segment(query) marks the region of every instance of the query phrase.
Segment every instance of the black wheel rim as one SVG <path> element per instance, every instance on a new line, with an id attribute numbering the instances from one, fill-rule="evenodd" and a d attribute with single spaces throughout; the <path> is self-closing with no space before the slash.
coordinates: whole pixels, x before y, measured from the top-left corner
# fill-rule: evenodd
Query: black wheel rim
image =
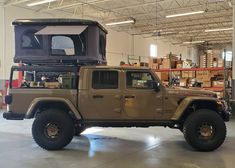
<path id="1" fill-rule="evenodd" d="M 61 130 L 59 126 L 57 125 L 59 124 L 53 123 L 47 123 L 45 126 L 44 131 L 44 135 L 49 139 L 53 140 L 59 137 Z"/>
<path id="2" fill-rule="evenodd" d="M 207 140 L 205 141 L 209 140 L 212 140 L 214 138 L 215 134 L 215 128 L 213 124 L 206 122 L 204 122 L 200 124 L 197 128 L 197 132 L 198 138 L 202 140 Z"/>

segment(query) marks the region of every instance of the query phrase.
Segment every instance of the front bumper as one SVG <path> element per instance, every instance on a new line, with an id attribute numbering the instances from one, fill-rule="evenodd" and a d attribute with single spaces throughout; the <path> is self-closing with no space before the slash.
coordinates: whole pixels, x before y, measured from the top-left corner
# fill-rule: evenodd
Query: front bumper
<path id="1" fill-rule="evenodd" d="M 8 120 L 23 120 L 25 118 L 25 114 L 17 113 L 9 111 L 10 112 L 4 112 L 3 114 L 3 118 L 7 119 Z"/>

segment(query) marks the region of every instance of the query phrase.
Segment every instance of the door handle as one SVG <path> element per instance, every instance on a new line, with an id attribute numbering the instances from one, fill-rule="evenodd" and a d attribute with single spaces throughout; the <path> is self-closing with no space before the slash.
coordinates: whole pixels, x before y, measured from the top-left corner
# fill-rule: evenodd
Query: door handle
<path id="1" fill-rule="evenodd" d="M 127 95 L 123 97 L 126 99 L 132 99 L 136 97 L 133 95 Z"/>
<path id="2" fill-rule="evenodd" d="M 103 98 L 105 96 L 101 95 L 93 95 L 93 98 Z"/>

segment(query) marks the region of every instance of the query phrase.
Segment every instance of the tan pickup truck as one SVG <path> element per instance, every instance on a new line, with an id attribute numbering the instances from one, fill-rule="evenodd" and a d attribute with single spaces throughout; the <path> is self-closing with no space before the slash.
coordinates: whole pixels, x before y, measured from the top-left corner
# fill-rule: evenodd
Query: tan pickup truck
<path id="1" fill-rule="evenodd" d="M 7 111 L 2 115 L 6 119 L 26 119 L 35 118 L 33 123 L 32 130 L 33 137 L 36 143 L 43 148 L 49 150 L 57 150 L 62 148 L 69 144 L 74 135 L 78 135 L 87 128 L 92 126 L 111 127 L 138 127 L 161 126 L 179 129 L 182 131 L 187 142 L 195 149 L 201 151 L 211 151 L 216 149 L 224 142 L 226 135 L 226 126 L 224 121 L 229 121 L 229 113 L 225 102 L 217 98 L 215 93 L 206 91 L 168 87 L 164 86 L 154 72 L 146 68 L 122 67 L 96 66 L 70 67 L 54 66 L 55 67 L 37 66 L 29 66 L 17 67 L 11 68 L 10 82 L 8 94 L 5 98 L 7 106 Z M 24 76 L 23 84 L 17 88 L 12 87 L 12 82 L 14 75 L 20 73 Z M 56 81 L 58 83 L 54 88 L 47 84 Z"/>

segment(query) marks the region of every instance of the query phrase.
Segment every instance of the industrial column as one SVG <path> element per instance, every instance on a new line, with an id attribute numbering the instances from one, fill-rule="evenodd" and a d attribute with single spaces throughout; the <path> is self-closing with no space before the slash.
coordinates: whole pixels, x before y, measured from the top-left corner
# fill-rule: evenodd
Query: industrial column
<path id="1" fill-rule="evenodd" d="M 233 0 L 233 4 L 232 2 L 233 8 L 233 38 L 232 47 L 233 45 L 232 49 L 233 47 L 232 53 L 233 57 L 232 66 L 232 101 L 233 99 L 232 104 L 232 111 L 234 115 L 235 113 L 235 0 Z"/>

